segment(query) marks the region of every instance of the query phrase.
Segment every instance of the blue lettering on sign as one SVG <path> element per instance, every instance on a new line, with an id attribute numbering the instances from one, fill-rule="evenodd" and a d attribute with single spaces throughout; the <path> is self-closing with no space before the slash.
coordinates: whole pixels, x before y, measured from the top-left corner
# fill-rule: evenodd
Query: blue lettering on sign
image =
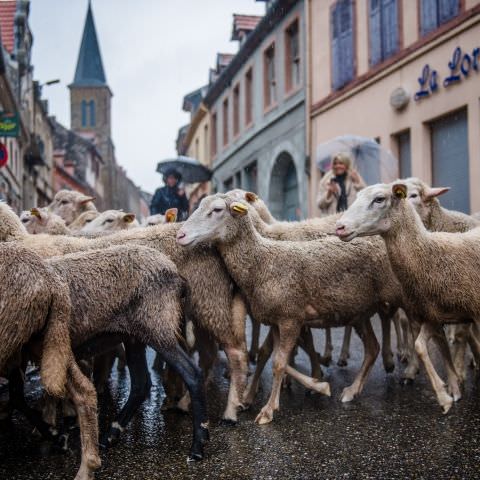
<path id="1" fill-rule="evenodd" d="M 443 81 L 443 86 L 447 88 L 462 81 L 462 77 L 467 78 L 472 70 L 479 72 L 480 47 L 474 48 L 471 54 L 466 53 L 462 55 L 462 51 L 459 46 L 453 51 L 452 59 L 448 62 L 449 74 Z M 438 90 L 439 86 L 438 79 L 438 73 L 427 64 L 423 67 L 421 77 L 418 77 L 419 89 L 414 96 L 415 101 L 418 101 L 429 96 Z"/>

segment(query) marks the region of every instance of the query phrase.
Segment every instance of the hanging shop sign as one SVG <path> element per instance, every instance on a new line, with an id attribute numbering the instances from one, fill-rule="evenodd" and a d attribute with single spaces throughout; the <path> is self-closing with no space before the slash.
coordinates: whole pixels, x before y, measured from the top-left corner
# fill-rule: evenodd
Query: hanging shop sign
<path id="1" fill-rule="evenodd" d="M 17 113 L 0 112 L 0 137 L 18 137 L 19 133 L 19 117 Z"/>
<path id="2" fill-rule="evenodd" d="M 444 78 L 442 83 L 440 80 L 438 71 L 432 68 L 427 64 L 423 67 L 421 77 L 418 77 L 419 89 L 414 96 L 415 102 L 430 96 L 440 89 L 440 87 L 448 88 L 459 83 L 473 72 L 478 72 L 480 68 L 480 47 L 476 47 L 469 53 L 462 53 L 461 47 L 457 47 L 454 51 L 451 59 L 448 63 L 449 75 Z"/>
<path id="3" fill-rule="evenodd" d="M 6 165 L 8 161 L 8 151 L 6 147 L 3 143 L 0 143 L 0 168 L 6 166 Z"/>

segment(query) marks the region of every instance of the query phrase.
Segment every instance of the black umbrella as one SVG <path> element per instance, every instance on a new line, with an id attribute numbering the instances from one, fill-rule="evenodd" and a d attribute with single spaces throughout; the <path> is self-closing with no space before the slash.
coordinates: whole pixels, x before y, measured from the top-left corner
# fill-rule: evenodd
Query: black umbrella
<path id="1" fill-rule="evenodd" d="M 174 159 L 167 159 L 158 163 L 156 171 L 162 174 L 166 173 L 170 170 L 175 170 L 181 174 L 183 182 L 188 183 L 197 183 L 209 181 L 211 178 L 213 173 L 209 168 L 202 164 L 197 160 L 193 158 L 185 156 L 180 156 Z"/>

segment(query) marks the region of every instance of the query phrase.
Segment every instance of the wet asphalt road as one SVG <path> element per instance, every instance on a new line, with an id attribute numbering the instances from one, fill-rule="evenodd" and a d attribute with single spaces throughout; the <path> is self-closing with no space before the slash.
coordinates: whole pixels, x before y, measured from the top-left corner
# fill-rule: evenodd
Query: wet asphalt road
<path id="1" fill-rule="evenodd" d="M 191 418 L 173 412 L 162 414 L 160 408 L 164 394 L 157 374 L 152 370 L 153 387 L 150 396 L 117 445 L 102 455 L 103 466 L 96 476 L 97 480 L 106 479 L 338 479 L 378 478 L 383 479 L 467 479 L 480 478 L 480 406 L 478 385 L 470 371 L 463 398 L 445 417 L 436 402 L 424 374 L 420 374 L 414 385 L 402 386 L 399 382 L 401 365 L 393 374 L 386 375 L 379 356 L 362 395 L 350 404 L 341 404 L 338 398 L 343 388 L 351 383 L 361 362 L 363 351 L 359 339 L 354 336 L 349 367 L 341 368 L 334 365 L 324 370 L 332 387 L 332 398 L 306 394 L 305 389 L 296 383 L 281 393 L 281 411 L 276 413 L 273 423 L 260 427 L 253 423 L 256 414 L 268 397 L 271 373 L 270 364 L 263 374 L 261 390 L 251 410 L 240 414 L 239 426 L 233 427 L 220 426 L 219 422 L 226 400 L 228 382 L 223 376 L 225 365 L 224 357 L 220 358 L 215 371 L 215 380 L 208 388 L 211 440 L 207 447 L 207 458 L 200 464 L 187 464 L 186 459 L 191 439 Z M 18 480 L 35 479 L 73 479 L 79 464 L 79 449 L 67 454 L 44 453 L 49 447 L 37 437 L 30 435 L 31 429 L 21 416 L 14 416 L 14 431 L 1 431 L 0 436 L 0 479 Z M 115 372 L 110 381 L 110 391 L 102 400 L 100 428 L 104 430 L 107 422 L 123 402 L 128 389 L 128 373 L 119 373 Z M 339 355 L 342 331 L 337 330 L 332 333 L 335 345 L 334 360 Z M 296 359 L 297 367 L 308 374 L 307 358 L 301 352 Z M 315 335 L 316 350 L 323 351 L 323 332 L 317 331 Z M 29 399 L 38 398 L 38 390 L 29 389 Z"/>

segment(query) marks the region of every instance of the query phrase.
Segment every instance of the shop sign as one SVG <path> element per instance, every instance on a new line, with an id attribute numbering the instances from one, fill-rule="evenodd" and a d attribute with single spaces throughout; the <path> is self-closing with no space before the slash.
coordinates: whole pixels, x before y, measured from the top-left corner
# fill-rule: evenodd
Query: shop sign
<path id="1" fill-rule="evenodd" d="M 7 164 L 8 160 L 8 152 L 6 146 L 2 143 L 0 143 L 0 168 L 5 166 Z"/>
<path id="2" fill-rule="evenodd" d="M 441 83 L 437 70 L 433 69 L 427 64 L 423 67 L 421 77 L 418 78 L 419 85 L 419 89 L 414 96 L 415 101 L 418 101 L 429 96 L 437 91 L 442 86 L 448 88 L 462 81 L 463 79 L 468 77 L 470 73 L 479 71 L 480 55 L 480 47 L 474 48 L 471 53 L 462 53 L 461 47 L 457 47 L 454 51 L 451 59 L 448 63 L 449 74 Z"/>
<path id="3" fill-rule="evenodd" d="M 18 137 L 19 133 L 19 118 L 18 113 L 14 113 L 0 112 L 0 137 Z"/>

